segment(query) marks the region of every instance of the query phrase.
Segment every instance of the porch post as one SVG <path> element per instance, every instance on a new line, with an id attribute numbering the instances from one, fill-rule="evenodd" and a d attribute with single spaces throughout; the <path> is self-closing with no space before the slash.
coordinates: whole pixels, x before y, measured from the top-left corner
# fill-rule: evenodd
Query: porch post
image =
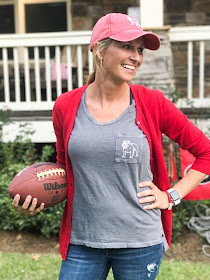
<path id="1" fill-rule="evenodd" d="M 140 12 L 140 18 L 141 26 L 144 28 L 156 28 L 163 27 L 164 23 L 164 0 L 139 0 Z"/>
<path id="2" fill-rule="evenodd" d="M 15 12 L 16 16 L 16 33 L 24 34 L 25 32 L 25 15 L 24 4 L 22 0 L 16 0 Z"/>

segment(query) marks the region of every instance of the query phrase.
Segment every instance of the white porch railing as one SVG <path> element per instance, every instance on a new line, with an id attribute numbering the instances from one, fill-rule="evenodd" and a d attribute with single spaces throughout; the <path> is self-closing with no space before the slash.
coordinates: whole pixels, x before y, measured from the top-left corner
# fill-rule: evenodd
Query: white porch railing
<path id="1" fill-rule="evenodd" d="M 74 87 L 83 85 L 88 74 L 92 69 L 92 54 L 88 49 L 91 33 L 91 31 L 79 31 L 77 32 L 70 32 L 31 34 L 0 35 L 0 109 L 9 109 L 13 111 L 30 111 L 51 110 L 55 100 L 61 93 Z M 200 107 L 210 107 L 210 96 L 204 94 L 205 76 L 204 70 L 205 60 L 205 43 L 210 44 L 210 26 L 202 26 L 200 27 L 181 27 L 171 28 L 169 35 L 171 42 L 187 42 L 188 46 L 188 73 L 187 96 L 191 101 L 195 101 L 193 106 Z M 199 78 L 199 96 L 194 99 L 193 92 L 193 42 L 198 41 L 200 45 Z M 176 105 L 183 107 L 187 106 L 185 98 Z"/>
<path id="2" fill-rule="evenodd" d="M 0 64 L 0 109 L 9 109 L 15 111 L 28 111 L 51 110 L 55 100 L 60 94 L 66 90 L 70 90 L 76 86 L 82 86 L 84 83 L 84 76 L 91 72 L 92 68 L 92 54 L 88 49 L 91 33 L 90 31 L 72 32 L 32 34 L 20 35 L 21 34 L 9 35 L 0 35 L 0 50 L 2 49 Z M 85 65 L 84 56 L 88 62 Z M 63 54 L 65 49 L 65 58 Z"/>
<path id="3" fill-rule="evenodd" d="M 210 80 L 208 81 L 209 85 L 205 87 L 209 88 L 209 92 L 205 97 L 204 92 L 206 79 L 205 74 L 205 45 L 209 44 L 208 45 L 208 52 L 210 49 L 210 26 L 195 26 L 191 27 L 177 27 L 171 28 L 169 35 L 171 43 L 176 42 L 187 42 L 188 46 L 187 55 L 187 99 L 179 100 L 177 105 L 180 107 L 188 107 L 188 100 L 193 101 L 193 106 L 198 107 L 204 107 L 209 108 L 210 104 Z M 193 66 L 194 64 L 193 45 L 194 42 L 199 42 L 199 79 L 198 77 L 199 85 L 198 96 L 196 99 L 193 95 Z"/>

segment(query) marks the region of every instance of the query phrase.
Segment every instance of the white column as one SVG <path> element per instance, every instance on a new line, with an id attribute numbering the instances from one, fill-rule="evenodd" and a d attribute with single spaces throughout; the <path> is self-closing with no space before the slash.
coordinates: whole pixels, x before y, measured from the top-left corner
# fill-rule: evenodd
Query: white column
<path id="1" fill-rule="evenodd" d="M 199 98 L 202 99 L 204 98 L 204 94 L 205 78 L 205 43 L 204 41 L 200 41 L 200 54 L 199 71 Z"/>
<path id="2" fill-rule="evenodd" d="M 192 99 L 193 95 L 193 43 L 192 41 L 188 41 L 188 92 L 187 97 L 190 99 Z"/>
<path id="3" fill-rule="evenodd" d="M 140 2 L 140 19 L 141 25 L 143 28 L 162 27 L 164 24 L 164 0 L 139 0 Z"/>
<path id="4" fill-rule="evenodd" d="M 26 30 L 25 29 L 25 8 L 22 0 L 16 0 L 15 3 L 15 32 L 18 34 L 24 34 Z M 19 62 L 22 63 L 24 62 L 24 49 L 20 47 L 18 49 Z"/>
<path id="5" fill-rule="evenodd" d="M 24 34 L 26 32 L 25 29 L 25 8 L 24 4 L 22 0 L 16 0 L 15 12 L 16 18 L 16 33 L 19 33 Z"/>

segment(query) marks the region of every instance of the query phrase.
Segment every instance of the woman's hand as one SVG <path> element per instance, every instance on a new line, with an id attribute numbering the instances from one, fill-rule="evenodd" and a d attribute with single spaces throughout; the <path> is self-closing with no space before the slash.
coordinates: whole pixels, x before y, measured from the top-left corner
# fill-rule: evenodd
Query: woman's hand
<path id="1" fill-rule="evenodd" d="M 150 203 L 152 204 L 146 205 L 143 208 L 147 210 L 153 209 L 156 208 L 163 209 L 167 209 L 169 206 L 169 201 L 166 193 L 155 186 L 152 182 L 148 181 L 146 182 L 142 182 L 137 186 L 140 188 L 144 187 L 148 187 L 151 189 L 140 191 L 142 192 L 137 193 L 137 197 L 139 198 L 139 203 L 142 204 L 146 203 Z"/>
<path id="2" fill-rule="evenodd" d="M 33 216 L 43 210 L 44 206 L 44 203 L 42 203 L 37 209 L 36 207 L 37 203 L 37 199 L 35 197 L 32 201 L 32 198 L 29 194 L 26 198 L 23 204 L 19 206 L 20 196 L 18 193 L 14 198 L 13 201 L 13 205 L 14 209 L 20 213 L 22 215 L 29 216 Z"/>

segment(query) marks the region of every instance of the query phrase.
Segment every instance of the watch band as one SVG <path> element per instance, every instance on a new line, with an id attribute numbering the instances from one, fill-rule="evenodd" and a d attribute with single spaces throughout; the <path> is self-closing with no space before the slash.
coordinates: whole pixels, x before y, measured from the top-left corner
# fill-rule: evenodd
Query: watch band
<path id="1" fill-rule="evenodd" d="M 168 189 L 167 191 L 169 194 L 173 203 L 176 205 L 178 205 L 181 201 L 181 199 L 178 193 L 175 189 L 171 188 L 172 189 Z"/>
<path id="2" fill-rule="evenodd" d="M 169 204 L 169 205 L 167 209 L 170 210 L 172 209 L 173 203 L 172 205 L 172 200 L 168 192 L 169 191 L 165 191 L 166 194 L 168 198 Z"/>

